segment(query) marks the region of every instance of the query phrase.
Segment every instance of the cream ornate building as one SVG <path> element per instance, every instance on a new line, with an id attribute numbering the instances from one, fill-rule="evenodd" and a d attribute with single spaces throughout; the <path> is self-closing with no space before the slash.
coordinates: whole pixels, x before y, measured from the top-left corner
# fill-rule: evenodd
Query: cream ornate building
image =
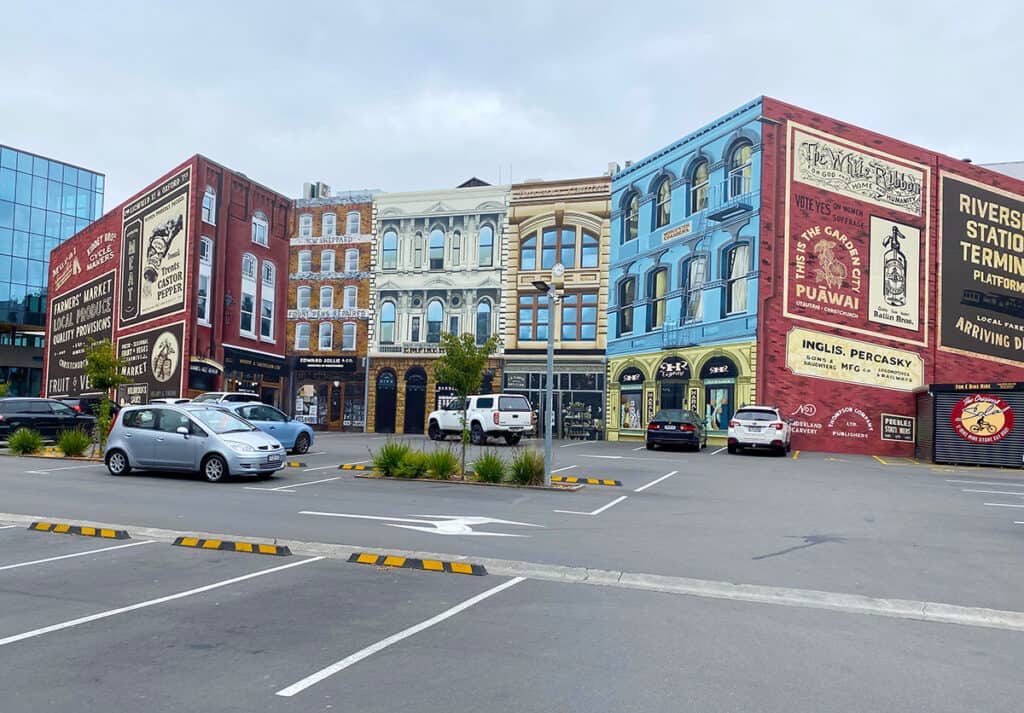
<path id="1" fill-rule="evenodd" d="M 382 194 L 375 197 L 376 226 L 373 259 L 374 284 L 371 299 L 374 316 L 370 337 L 368 429 L 377 432 L 424 433 L 426 414 L 452 397 L 446 386 L 435 382 L 431 363 L 439 356 L 441 333 L 474 334 L 479 344 L 492 335 L 500 335 L 503 327 L 501 300 L 505 250 L 504 229 L 508 200 L 508 186 L 490 186 L 474 178 L 459 188 L 434 191 Z M 501 389 L 496 357 L 493 371 L 485 377 L 484 388 Z"/>

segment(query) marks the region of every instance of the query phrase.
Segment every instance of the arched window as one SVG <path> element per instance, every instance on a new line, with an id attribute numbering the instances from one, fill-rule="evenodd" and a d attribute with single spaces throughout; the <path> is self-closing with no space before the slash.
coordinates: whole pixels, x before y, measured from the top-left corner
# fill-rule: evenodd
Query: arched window
<path id="1" fill-rule="evenodd" d="M 414 251 L 414 268 L 418 269 L 422 268 L 423 252 L 423 236 L 421 232 L 417 232 L 414 237 L 413 243 Z"/>
<path id="2" fill-rule="evenodd" d="M 743 140 L 734 145 L 729 158 L 729 168 L 728 191 L 729 199 L 752 191 L 752 145 L 748 140 Z"/>
<path id="3" fill-rule="evenodd" d="M 308 273 L 312 271 L 312 250 L 301 250 L 298 254 L 298 273 Z"/>
<path id="4" fill-rule="evenodd" d="M 252 218 L 252 242 L 264 246 L 268 246 L 268 235 L 269 223 L 265 214 L 261 212 L 256 212 Z"/>
<path id="5" fill-rule="evenodd" d="M 698 255 L 692 257 L 683 263 L 681 272 L 682 278 L 683 299 L 681 313 L 681 321 L 698 321 L 703 319 L 703 304 L 702 300 L 704 283 L 706 278 L 706 257 Z"/>
<path id="6" fill-rule="evenodd" d="M 398 242 L 398 237 L 396 232 L 390 230 L 384 233 L 382 244 L 382 269 L 387 270 L 393 270 L 397 268 Z"/>
<path id="7" fill-rule="evenodd" d="M 428 304 L 427 311 L 427 343 L 439 343 L 443 321 L 444 312 L 442 304 L 439 300 L 433 300 Z"/>
<path id="8" fill-rule="evenodd" d="M 638 238 L 639 216 L 639 195 L 633 191 L 629 195 L 625 203 L 625 209 L 623 219 L 623 242 L 627 242 Z"/>
<path id="9" fill-rule="evenodd" d="M 309 214 L 304 214 L 299 216 L 299 238 L 308 238 L 312 237 L 313 216 Z"/>
<path id="10" fill-rule="evenodd" d="M 537 254 L 537 237 L 536 233 L 532 233 L 521 241 L 520 254 L 520 270 L 535 270 L 537 267 L 536 252 Z"/>
<path id="11" fill-rule="evenodd" d="M 691 187 L 690 191 L 691 199 L 691 203 L 690 207 L 691 213 L 696 213 L 707 208 L 708 202 L 709 174 L 709 166 L 707 160 L 700 160 L 693 169 L 691 175 Z"/>
<path id="12" fill-rule="evenodd" d="M 661 328 L 665 318 L 666 296 L 669 279 L 668 269 L 663 267 L 657 269 L 649 274 L 647 290 L 648 301 L 647 318 L 647 332 Z"/>
<path id="13" fill-rule="evenodd" d="M 341 349 L 344 351 L 354 351 L 356 347 L 356 324 L 353 322 L 345 322 L 342 326 L 342 342 Z"/>
<path id="14" fill-rule="evenodd" d="M 309 350 L 310 330 L 310 323 L 299 323 L 296 325 L 295 336 L 295 350 Z"/>
<path id="15" fill-rule="evenodd" d="M 430 232 L 429 241 L 429 270 L 442 270 L 444 266 L 444 234 L 440 229 L 436 229 Z"/>
<path id="16" fill-rule="evenodd" d="M 494 232 L 492 226 L 485 225 L 480 228 L 479 234 L 478 259 L 478 265 L 481 267 L 491 267 L 493 264 L 493 250 Z"/>
<path id="17" fill-rule="evenodd" d="M 600 246 L 598 237 L 592 233 L 585 230 L 582 233 L 581 264 L 581 268 L 594 268 L 598 267 L 599 261 L 599 250 Z"/>
<path id="18" fill-rule="evenodd" d="M 617 298 L 619 308 L 617 326 L 617 335 L 621 336 L 633 333 L 634 323 L 634 309 L 633 305 L 636 300 L 636 277 L 628 277 L 619 283 Z"/>
<path id="19" fill-rule="evenodd" d="M 666 175 L 658 185 L 656 196 L 655 223 L 655 228 L 665 227 L 670 222 L 671 204 L 671 183 L 670 178 Z"/>
<path id="20" fill-rule="evenodd" d="M 325 212 L 322 216 L 322 236 L 332 236 L 336 234 L 336 214 L 332 212 Z"/>
<path id="21" fill-rule="evenodd" d="M 491 304 L 487 299 L 479 301 L 476 312 L 476 343 L 480 345 L 487 341 L 491 334 Z"/>
<path id="22" fill-rule="evenodd" d="M 333 309 L 333 300 L 334 290 L 333 286 L 321 286 L 319 293 L 319 309 L 323 310 L 328 309 Z"/>
<path id="23" fill-rule="evenodd" d="M 355 309 L 357 306 L 357 298 L 358 288 L 355 286 L 345 286 L 343 292 L 343 309 Z"/>
<path id="24" fill-rule="evenodd" d="M 311 291 L 311 286 L 299 286 L 296 291 L 297 309 L 302 310 L 310 309 Z"/>
<path id="25" fill-rule="evenodd" d="M 258 262 L 256 257 L 248 253 L 243 254 L 242 267 L 242 275 L 243 279 L 247 279 L 255 281 L 256 277 L 256 271 Z"/>
<path id="26" fill-rule="evenodd" d="M 396 312 L 395 304 L 389 301 L 383 303 L 380 312 L 380 342 L 383 344 L 392 344 L 394 339 Z"/>
<path id="27" fill-rule="evenodd" d="M 360 233 L 360 211 L 349 211 L 346 216 L 346 234 L 352 235 Z"/>
<path id="28" fill-rule="evenodd" d="M 359 270 L 359 250 L 356 248 L 351 248 L 346 250 L 345 255 L 345 272 L 349 273 L 358 272 Z"/>
<path id="29" fill-rule="evenodd" d="M 335 272 L 335 250 L 323 250 L 321 256 L 320 273 L 331 273 Z"/>
<path id="30" fill-rule="evenodd" d="M 321 351 L 329 351 L 333 349 L 333 323 L 329 322 L 321 322 L 319 325 L 319 332 L 318 349 Z"/>
<path id="31" fill-rule="evenodd" d="M 212 225 L 216 225 L 216 194 L 212 186 L 206 186 L 204 193 L 202 204 L 202 221 Z"/>
<path id="32" fill-rule="evenodd" d="M 200 257 L 197 303 L 197 318 L 200 323 L 209 324 L 211 312 L 210 290 L 211 286 L 213 241 L 205 236 L 200 239 Z"/>
<path id="33" fill-rule="evenodd" d="M 262 279 L 260 321 L 260 336 L 269 340 L 274 339 L 275 285 L 276 270 L 274 264 L 265 260 L 262 264 Z"/>
<path id="34" fill-rule="evenodd" d="M 750 270 L 750 246 L 744 243 L 736 245 L 728 250 L 723 261 L 723 276 L 726 281 L 726 291 L 725 314 L 738 314 L 747 312 L 747 276 Z"/>

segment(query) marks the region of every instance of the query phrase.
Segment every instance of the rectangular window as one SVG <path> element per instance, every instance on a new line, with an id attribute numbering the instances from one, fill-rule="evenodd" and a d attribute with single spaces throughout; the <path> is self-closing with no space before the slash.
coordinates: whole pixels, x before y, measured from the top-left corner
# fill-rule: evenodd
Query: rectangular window
<path id="1" fill-rule="evenodd" d="M 356 287 L 352 286 L 349 286 L 344 288 L 343 298 L 344 296 L 343 305 L 344 309 L 357 309 L 357 297 L 358 291 Z"/>
<path id="2" fill-rule="evenodd" d="M 308 250 L 303 250 L 298 253 L 298 272 L 303 273 L 308 273 L 312 271 L 312 253 Z"/>
<path id="3" fill-rule="evenodd" d="M 636 278 L 632 277 L 623 281 L 619 286 L 618 302 L 619 306 L 618 319 L 618 328 L 617 332 L 619 336 L 633 333 L 633 323 L 634 309 L 633 304 L 636 299 Z"/>
<path id="4" fill-rule="evenodd" d="M 411 318 L 411 341 L 416 342 L 420 342 L 420 329 L 421 319 L 418 315 Z M 386 340 L 390 342 L 390 339 Z"/>
<path id="5" fill-rule="evenodd" d="M 302 310 L 310 308 L 311 287 L 307 286 L 299 286 L 296 293 L 297 299 L 297 309 Z"/>
<path id="6" fill-rule="evenodd" d="M 687 263 L 686 276 L 687 282 L 685 287 L 683 309 L 683 317 L 685 321 L 694 321 L 701 320 L 703 316 L 703 306 L 702 302 L 705 273 L 706 257 L 694 257 Z"/>
<path id="7" fill-rule="evenodd" d="M 358 272 L 359 268 L 358 261 L 359 263 L 359 253 L 358 249 L 347 249 L 345 256 L 345 272 L 351 273 Z"/>
<path id="8" fill-rule="evenodd" d="M 268 225 L 267 221 L 257 217 L 254 217 L 252 221 L 252 242 L 262 246 L 268 246 Z"/>
<path id="9" fill-rule="evenodd" d="M 204 193 L 202 205 L 202 221 L 212 225 L 216 225 L 216 196 L 212 188 L 207 188 Z"/>
<path id="10" fill-rule="evenodd" d="M 203 264 L 200 268 L 198 287 L 197 312 L 197 318 L 200 323 L 209 324 L 210 318 L 210 306 L 209 295 L 211 278 L 209 268 Z"/>
<path id="11" fill-rule="evenodd" d="M 273 339 L 273 335 L 274 301 L 263 298 L 261 310 L 261 319 L 260 336 L 266 339 Z"/>
<path id="12" fill-rule="evenodd" d="M 333 309 L 333 286 L 323 286 L 320 288 L 319 301 L 319 308 L 322 310 Z"/>
<path id="13" fill-rule="evenodd" d="M 334 250 L 324 250 L 321 254 L 321 260 L 320 271 L 323 273 L 331 273 L 335 272 L 335 254 Z"/>
<path id="14" fill-rule="evenodd" d="M 345 351 L 353 351 L 356 347 L 356 324 L 351 322 L 343 323 L 342 338 L 342 344 L 341 349 Z"/>
<path id="15" fill-rule="evenodd" d="M 749 256 L 750 246 L 745 244 L 736 246 L 728 253 L 727 266 L 727 291 L 726 300 L 727 314 L 738 314 L 747 312 L 747 277 L 750 263 Z"/>
<path id="16" fill-rule="evenodd" d="M 546 295 L 532 295 L 528 294 L 519 296 L 518 313 L 518 339 L 524 341 L 542 341 L 547 340 L 549 319 L 548 298 Z"/>
<path id="17" fill-rule="evenodd" d="M 245 335 L 255 336 L 254 325 L 255 291 L 251 292 L 243 292 L 240 304 L 240 332 Z"/>
<path id="18" fill-rule="evenodd" d="M 596 293 L 572 293 L 565 295 L 562 301 L 562 339 L 566 341 L 592 341 L 596 339 L 598 297 Z"/>
<path id="19" fill-rule="evenodd" d="M 320 351 L 329 351 L 333 349 L 333 324 L 329 322 L 324 322 L 319 325 L 319 342 L 318 347 Z"/>
<path id="20" fill-rule="evenodd" d="M 459 318 L 456 316 L 450 316 L 449 321 L 449 333 L 455 335 L 459 335 Z"/>
<path id="21" fill-rule="evenodd" d="M 333 213 L 325 213 L 322 217 L 322 236 L 333 236 L 336 232 L 336 215 Z"/>
<path id="22" fill-rule="evenodd" d="M 295 340 L 295 350 L 309 350 L 310 330 L 310 325 L 307 323 L 301 323 L 296 325 Z"/>

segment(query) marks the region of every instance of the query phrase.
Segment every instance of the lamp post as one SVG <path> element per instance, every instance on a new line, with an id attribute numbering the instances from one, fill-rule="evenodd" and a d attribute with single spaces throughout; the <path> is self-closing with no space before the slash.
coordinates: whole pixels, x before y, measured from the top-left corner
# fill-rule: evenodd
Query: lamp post
<path id="1" fill-rule="evenodd" d="M 553 400 L 553 371 L 554 349 L 554 336 L 556 325 L 557 306 L 559 298 L 556 283 L 560 281 L 564 272 L 564 268 L 560 263 L 556 263 L 552 270 L 553 279 L 552 284 L 539 280 L 533 281 L 533 285 L 541 292 L 548 296 L 549 320 L 548 318 L 545 399 L 545 445 L 544 468 L 544 486 L 550 487 L 553 462 L 552 457 L 552 429 L 554 417 Z"/>

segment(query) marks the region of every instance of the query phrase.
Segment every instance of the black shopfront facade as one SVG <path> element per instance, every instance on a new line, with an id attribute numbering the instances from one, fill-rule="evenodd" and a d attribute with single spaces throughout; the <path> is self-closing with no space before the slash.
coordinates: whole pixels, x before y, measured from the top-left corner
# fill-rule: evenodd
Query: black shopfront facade
<path id="1" fill-rule="evenodd" d="M 557 354 L 554 361 L 553 398 L 556 417 L 553 426 L 554 438 L 585 440 L 596 440 L 605 438 L 605 395 L 606 363 L 603 357 L 590 358 Z M 543 408 L 546 386 L 546 358 L 532 360 L 505 358 L 502 392 L 521 394 L 528 398 L 534 411 L 539 414 L 537 434 L 544 434 Z"/>
<path id="2" fill-rule="evenodd" d="M 260 352 L 224 346 L 224 390 L 244 392 L 256 394 L 262 402 L 281 408 L 283 405 L 283 391 L 288 363 L 284 358 Z"/>
<path id="3" fill-rule="evenodd" d="M 318 430 L 361 432 L 365 430 L 366 412 L 365 396 L 366 376 L 363 357 L 325 355 L 292 357 L 291 387 L 291 415 Z"/>

